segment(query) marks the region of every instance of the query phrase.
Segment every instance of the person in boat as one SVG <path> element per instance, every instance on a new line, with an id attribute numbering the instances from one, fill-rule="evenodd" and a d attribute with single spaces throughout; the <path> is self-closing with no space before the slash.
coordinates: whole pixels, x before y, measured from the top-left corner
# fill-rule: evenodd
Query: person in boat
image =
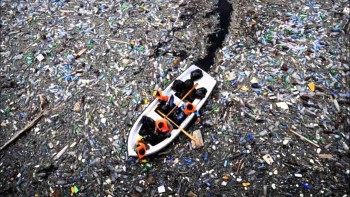
<path id="1" fill-rule="evenodd" d="M 174 101 L 174 96 L 172 95 L 168 96 L 170 95 L 163 94 L 163 92 L 161 88 L 159 88 L 156 93 L 155 95 L 158 100 L 159 100 L 161 107 L 165 108 L 163 109 L 165 110 L 169 110 L 170 108 L 170 110 L 175 106 Z M 167 104 L 169 105 L 166 105 Z"/>
<path id="2" fill-rule="evenodd" d="M 160 137 L 166 138 L 171 136 L 171 133 L 169 133 L 173 130 L 173 126 L 165 119 L 159 119 L 158 121 L 157 119 L 155 126 L 156 124 L 156 128 L 155 129 L 157 133 Z"/>
<path id="3" fill-rule="evenodd" d="M 136 152 L 140 161 L 141 160 L 145 157 L 146 152 L 148 148 L 147 149 L 147 144 L 144 142 L 142 137 L 139 137 L 139 138 L 136 143 Z"/>
<path id="4" fill-rule="evenodd" d="M 143 137 L 143 142 L 147 144 L 148 143 L 152 145 L 155 145 L 164 140 L 166 138 L 171 136 L 170 132 L 171 132 L 173 128 L 171 124 L 169 124 L 165 119 L 165 121 L 161 119 L 161 120 L 154 121 L 151 117 L 145 116 L 143 116 L 140 121 L 142 125 L 138 134 Z"/>
<path id="5" fill-rule="evenodd" d="M 195 108 L 197 107 L 190 102 L 187 102 L 182 105 L 179 112 L 175 115 L 175 122 L 179 124 L 188 116 L 193 113 L 195 113 L 196 117 L 197 117 L 197 121 L 201 122 L 199 111 Z"/>

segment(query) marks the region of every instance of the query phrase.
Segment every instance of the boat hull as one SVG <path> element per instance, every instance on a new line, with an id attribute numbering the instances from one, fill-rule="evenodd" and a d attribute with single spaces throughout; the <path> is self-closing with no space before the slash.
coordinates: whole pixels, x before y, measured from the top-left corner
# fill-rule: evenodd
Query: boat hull
<path id="1" fill-rule="evenodd" d="M 154 121 L 163 118 L 163 117 L 155 111 L 159 103 L 158 99 L 154 99 L 138 118 L 133 126 L 130 131 L 128 139 L 128 155 L 130 156 L 137 157 L 137 154 L 134 148 L 137 141 L 140 135 L 138 133 L 142 126 L 141 121 L 141 117 L 146 116 L 151 117 Z M 212 91 L 216 84 L 216 80 L 203 70 L 201 69 L 203 73 L 203 77 L 193 82 L 198 84 L 197 89 L 203 87 L 207 89 L 207 93 L 203 99 L 195 99 L 192 103 L 196 106 L 198 111 L 202 107 Z M 172 129 L 171 136 L 165 139 L 159 143 L 153 146 L 149 144 L 149 149 L 147 149 L 145 156 L 151 155 L 156 153 L 164 148 L 168 145 L 181 133 L 181 129 Z M 200 68 L 194 65 L 192 65 L 179 76 L 175 79 L 184 81 L 190 78 L 191 72 L 195 70 Z M 177 104 L 181 101 L 181 102 L 180 107 L 183 103 L 179 97 L 175 96 L 175 91 L 171 89 L 173 82 L 166 88 L 162 91 L 166 92 L 170 92 L 174 97 L 174 103 Z M 179 126 L 182 128 L 184 128 L 189 124 L 193 118 L 195 114 L 193 112 L 191 115 L 187 116 L 185 120 Z"/>

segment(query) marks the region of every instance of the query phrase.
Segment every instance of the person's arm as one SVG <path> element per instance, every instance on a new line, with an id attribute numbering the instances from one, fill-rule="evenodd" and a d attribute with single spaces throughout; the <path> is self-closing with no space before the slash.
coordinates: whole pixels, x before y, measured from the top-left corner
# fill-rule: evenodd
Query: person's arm
<path id="1" fill-rule="evenodd" d="M 181 107 L 181 110 L 184 110 L 185 108 L 185 103 L 183 103 Z"/>
<path id="2" fill-rule="evenodd" d="M 172 124 L 168 122 L 169 131 L 170 133 L 173 129 L 173 128 Z"/>
<path id="3" fill-rule="evenodd" d="M 202 120 L 200 119 L 200 115 L 198 110 L 194 110 L 196 111 L 194 112 L 197 118 L 197 122 L 198 121 Z"/>

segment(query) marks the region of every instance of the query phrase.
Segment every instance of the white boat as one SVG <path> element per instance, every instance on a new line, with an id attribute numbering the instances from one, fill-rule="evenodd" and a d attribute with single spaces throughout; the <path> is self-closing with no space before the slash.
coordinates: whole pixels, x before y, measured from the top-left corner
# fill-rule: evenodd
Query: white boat
<path id="1" fill-rule="evenodd" d="M 133 126 L 129 134 L 128 139 L 128 155 L 130 156 L 137 157 L 137 154 L 135 150 L 135 146 L 139 137 L 140 137 L 139 132 L 142 126 L 141 119 L 143 116 L 147 116 L 151 118 L 155 121 L 164 118 L 160 114 L 155 111 L 159 103 L 158 99 L 155 99 L 143 112 L 136 121 Z M 204 98 L 200 99 L 196 99 L 192 102 L 196 107 L 197 111 L 201 108 L 209 96 L 213 89 L 216 83 L 216 80 L 203 70 L 196 66 L 192 65 L 187 69 L 179 76 L 175 79 L 183 81 L 190 79 L 191 72 L 197 70 L 195 69 L 199 69 L 202 71 L 203 77 L 193 82 L 198 84 L 196 88 L 197 89 L 202 87 L 206 88 L 207 92 Z M 171 143 L 181 132 L 181 130 L 175 127 L 171 132 L 171 136 L 165 139 L 159 143 L 155 145 L 148 144 L 149 148 L 146 151 L 145 156 L 151 155 L 156 153 Z M 184 102 L 179 98 L 175 95 L 175 91 L 171 88 L 174 82 L 172 82 L 167 88 L 162 91 L 166 92 L 170 92 L 174 97 L 174 105 L 180 103 L 178 106 L 180 107 Z M 179 125 L 181 128 L 185 128 L 191 121 L 196 114 L 192 113 Z"/>

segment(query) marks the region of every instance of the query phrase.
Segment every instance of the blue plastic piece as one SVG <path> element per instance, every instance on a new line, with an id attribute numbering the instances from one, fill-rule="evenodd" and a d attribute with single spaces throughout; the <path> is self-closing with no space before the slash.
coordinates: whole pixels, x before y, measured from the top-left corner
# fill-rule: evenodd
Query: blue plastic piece
<path id="1" fill-rule="evenodd" d="M 186 163 L 192 163 L 192 159 L 188 158 L 184 158 L 183 161 Z"/>
<path id="2" fill-rule="evenodd" d="M 312 188 L 307 184 L 309 183 L 304 183 L 302 184 L 305 189 L 310 190 Z"/>
<path id="3" fill-rule="evenodd" d="M 206 183 L 205 181 L 205 185 L 208 187 L 211 187 L 211 183 L 208 181 Z"/>
<path id="4" fill-rule="evenodd" d="M 254 140 L 254 136 L 252 134 L 248 134 L 248 138 L 252 141 Z"/>
<path id="5" fill-rule="evenodd" d="M 207 150 L 204 154 L 204 162 L 208 162 L 208 153 Z"/>

